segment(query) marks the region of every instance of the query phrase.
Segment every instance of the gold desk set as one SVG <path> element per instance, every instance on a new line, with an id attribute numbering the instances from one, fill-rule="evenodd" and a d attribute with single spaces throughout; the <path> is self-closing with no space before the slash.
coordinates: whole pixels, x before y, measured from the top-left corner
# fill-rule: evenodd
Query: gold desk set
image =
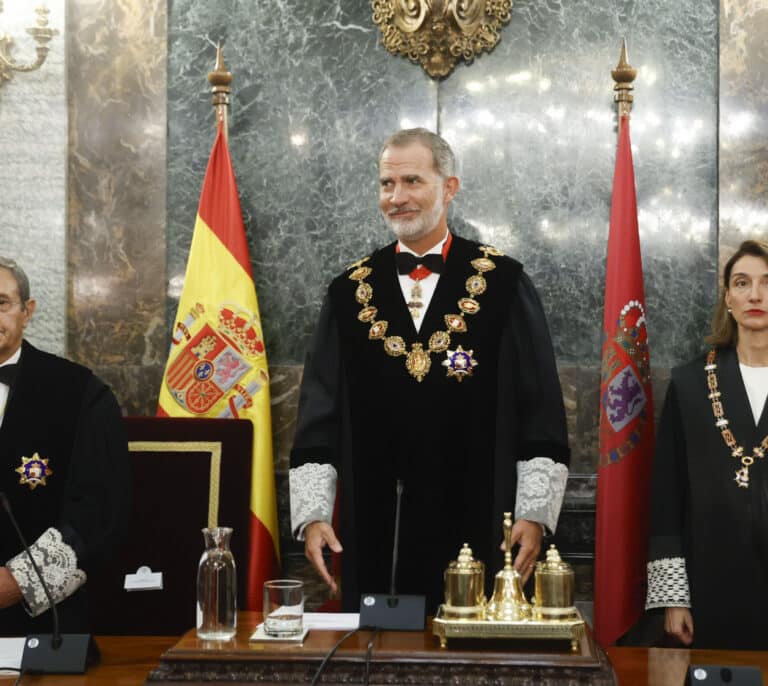
<path id="1" fill-rule="evenodd" d="M 485 595 L 485 566 L 481 561 L 475 560 L 467 543 L 462 547 L 457 560 L 451 562 L 444 573 L 445 587 L 445 603 L 439 607 L 433 622 L 433 634 L 439 638 L 441 647 L 446 647 L 448 638 L 504 639 L 508 638 L 570 640 L 572 652 L 578 651 L 580 641 L 584 634 L 584 621 L 574 603 L 574 573 L 571 567 L 563 561 L 554 545 L 547 551 L 546 560 L 537 562 L 535 570 L 535 589 L 533 603 L 527 602 L 522 587 L 522 578 L 512 565 L 511 542 L 512 522 L 511 513 L 504 513 L 505 565 L 495 576 L 493 596 L 487 601 Z"/>

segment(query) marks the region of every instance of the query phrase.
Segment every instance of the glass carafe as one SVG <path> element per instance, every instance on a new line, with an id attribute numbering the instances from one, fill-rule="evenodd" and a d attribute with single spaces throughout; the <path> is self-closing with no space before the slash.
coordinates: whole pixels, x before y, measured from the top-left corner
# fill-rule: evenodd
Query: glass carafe
<path id="1" fill-rule="evenodd" d="M 232 528 L 224 527 L 202 529 L 206 548 L 201 557 L 198 569 L 197 582 L 197 637 L 206 640 L 226 641 L 234 638 L 236 631 L 237 605 L 237 585 L 235 561 L 229 547 Z"/>

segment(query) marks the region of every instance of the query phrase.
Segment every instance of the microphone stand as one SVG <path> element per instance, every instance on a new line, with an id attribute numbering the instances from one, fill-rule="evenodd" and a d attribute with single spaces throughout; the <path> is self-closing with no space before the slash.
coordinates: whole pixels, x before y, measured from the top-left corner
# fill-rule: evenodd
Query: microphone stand
<path id="1" fill-rule="evenodd" d="M 25 551 L 49 603 L 52 615 L 53 634 L 27 635 L 22 656 L 21 673 L 41 673 L 56 674 L 81 673 L 85 672 L 91 638 L 90 634 L 60 634 L 58 611 L 49 588 L 35 560 L 13 513 L 6 493 L 0 492 L 0 501 Z"/>
<path id="2" fill-rule="evenodd" d="M 423 631 L 425 624 L 425 595 L 396 595 L 396 573 L 398 557 L 401 502 L 404 487 L 402 479 L 398 479 L 396 486 L 396 504 L 390 588 L 389 594 L 379 594 L 363 593 L 360 602 L 360 628 L 412 631 Z"/>

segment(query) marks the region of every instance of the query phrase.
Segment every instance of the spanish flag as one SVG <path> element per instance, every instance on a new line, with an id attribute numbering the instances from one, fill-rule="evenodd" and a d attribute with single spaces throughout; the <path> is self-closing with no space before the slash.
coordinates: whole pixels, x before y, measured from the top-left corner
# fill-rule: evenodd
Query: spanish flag
<path id="1" fill-rule="evenodd" d="M 224 418 L 245 418 L 251 420 L 254 429 L 250 507 L 251 511 L 247 609 L 261 610 L 263 581 L 274 577 L 279 566 L 278 532 L 273 464 L 268 367 L 257 299 L 236 182 L 225 135 L 220 124 L 210 156 L 203 184 L 182 292 L 174 325 L 170 350 L 159 398 L 158 416 Z"/>

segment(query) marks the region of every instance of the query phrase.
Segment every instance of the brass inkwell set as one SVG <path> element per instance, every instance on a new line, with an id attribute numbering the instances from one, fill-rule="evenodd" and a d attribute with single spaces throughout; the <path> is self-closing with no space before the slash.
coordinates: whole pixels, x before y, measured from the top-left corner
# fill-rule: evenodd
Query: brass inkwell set
<path id="1" fill-rule="evenodd" d="M 512 566 L 511 542 L 512 522 L 511 513 L 504 513 L 505 565 L 495 576 L 493 596 L 487 601 L 485 595 L 485 567 L 483 562 L 473 559 L 471 550 L 466 542 L 460 552 L 457 560 L 451 562 L 445 572 L 445 603 L 439 607 L 433 622 L 433 634 L 439 638 L 441 647 L 446 647 L 448 638 L 515 639 L 541 639 L 570 640 L 572 652 L 577 652 L 584 633 L 584 622 L 574 604 L 574 573 L 570 565 L 562 561 L 554 545 L 547 551 L 546 560 L 537 562 L 535 570 L 535 592 L 532 604 L 527 601 L 522 588 L 522 577 Z"/>

